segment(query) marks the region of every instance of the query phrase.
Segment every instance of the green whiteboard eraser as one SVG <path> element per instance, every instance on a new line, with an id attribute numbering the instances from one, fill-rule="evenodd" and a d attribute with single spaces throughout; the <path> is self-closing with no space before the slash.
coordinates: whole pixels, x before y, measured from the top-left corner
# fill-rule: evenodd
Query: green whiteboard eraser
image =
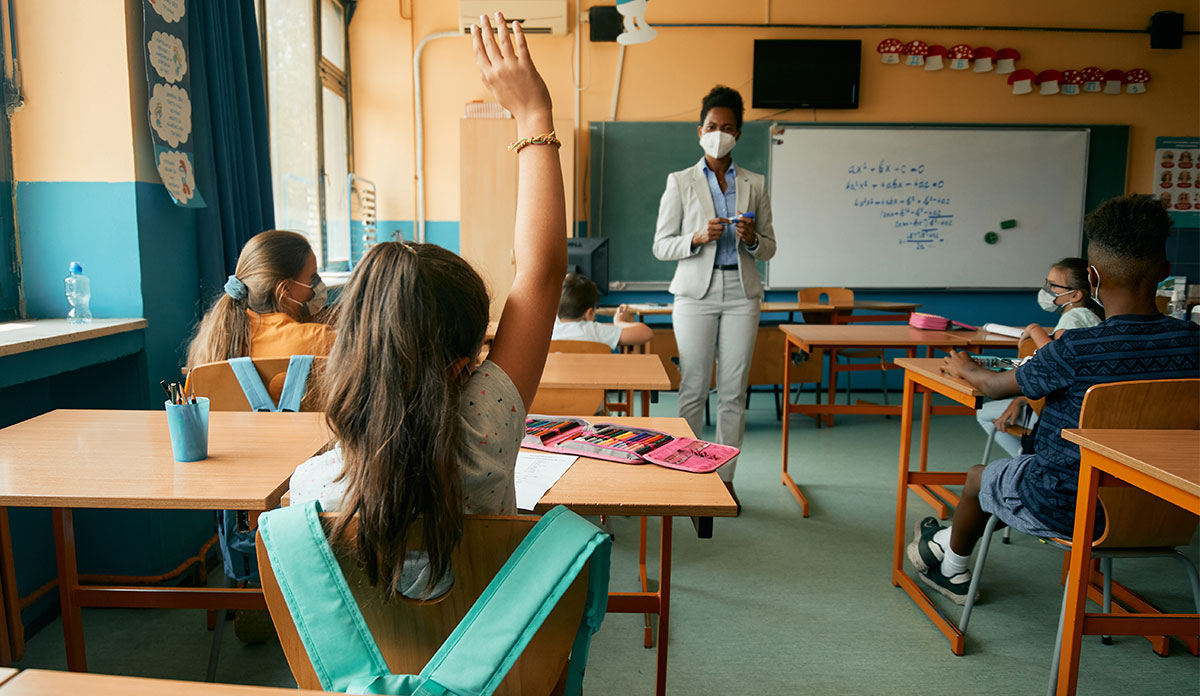
<path id="1" fill-rule="evenodd" d="M 1001 229 L 1010 229 L 1016 227 L 1017 223 L 1013 218 L 1008 220 L 1003 220 L 1000 224 Z"/>
<path id="2" fill-rule="evenodd" d="M 988 231 L 984 236 L 984 240 L 986 244 L 992 245 L 997 243 L 999 239 L 999 235 L 993 231 Z"/>

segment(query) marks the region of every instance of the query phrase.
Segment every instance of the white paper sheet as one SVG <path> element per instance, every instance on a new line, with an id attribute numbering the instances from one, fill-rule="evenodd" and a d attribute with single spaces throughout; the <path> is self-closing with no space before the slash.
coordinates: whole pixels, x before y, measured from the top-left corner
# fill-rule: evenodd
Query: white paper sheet
<path id="1" fill-rule="evenodd" d="M 543 496 L 571 466 L 578 458 L 577 456 L 528 451 L 522 450 L 518 455 L 515 468 L 515 482 L 517 506 L 519 510 L 532 511 Z"/>
<path id="2" fill-rule="evenodd" d="M 985 323 L 982 328 L 985 332 L 1009 336 L 1015 338 L 1019 338 L 1023 332 L 1022 328 L 993 323 Z"/>

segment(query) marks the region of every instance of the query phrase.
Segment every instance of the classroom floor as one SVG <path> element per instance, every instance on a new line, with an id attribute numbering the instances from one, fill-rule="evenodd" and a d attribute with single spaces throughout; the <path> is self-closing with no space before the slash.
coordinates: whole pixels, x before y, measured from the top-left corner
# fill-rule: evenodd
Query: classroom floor
<path id="1" fill-rule="evenodd" d="M 688 519 L 675 521 L 668 691 L 672 694 L 840 694 L 1002 695 L 1044 693 L 1061 601 L 1061 554 L 1031 538 L 1014 533 L 1012 545 L 993 544 L 964 657 L 954 657 L 947 642 L 903 592 L 889 584 L 899 419 L 878 416 L 840 417 L 835 428 L 816 429 L 811 418 L 793 417 L 792 472 L 810 500 L 812 517 L 806 519 L 779 479 L 780 429 L 770 394 L 755 394 L 747 417 L 747 434 L 735 484 L 744 509 L 739 519 L 716 519 L 714 539 L 698 540 Z M 90 669 L 99 672 L 194 680 L 204 677 L 211 636 L 199 611 L 89 609 L 83 612 Z M 1141 637 L 1116 637 L 1111 647 L 1087 636 L 1081 662 L 1079 694 L 1194 694 L 1200 681 L 1200 662 L 1176 642 L 1169 657 L 1159 659 Z M 593 642 L 585 686 L 586 694 L 652 695 L 655 651 L 642 648 L 641 616 L 609 615 Z M 277 642 L 250 647 L 238 643 L 229 625 L 222 648 L 218 682 L 294 686 Z M 1118 562 L 1114 576 L 1166 610 L 1191 611 L 1188 583 L 1177 563 L 1166 558 Z M 932 421 L 931 469 L 963 469 L 978 461 L 985 439 L 972 418 L 942 416 Z M 637 520 L 616 518 L 610 524 L 616 535 L 611 584 L 618 591 L 636 589 Z M 61 628 L 57 620 L 31 638 L 21 668 L 65 669 Z M 663 394 L 652 415 L 675 416 L 674 395 Z M 930 509 L 910 495 L 909 520 L 913 525 Z"/>

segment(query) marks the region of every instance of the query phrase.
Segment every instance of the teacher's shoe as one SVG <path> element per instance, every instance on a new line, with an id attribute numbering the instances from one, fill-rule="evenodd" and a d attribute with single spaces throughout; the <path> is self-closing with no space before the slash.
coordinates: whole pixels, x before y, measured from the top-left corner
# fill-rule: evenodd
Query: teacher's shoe
<path id="1" fill-rule="evenodd" d="M 737 507 L 737 515 L 735 516 L 740 516 L 740 512 L 741 508 L 740 501 L 734 490 L 732 481 L 723 481 L 723 482 L 729 493 L 734 500 Z"/>

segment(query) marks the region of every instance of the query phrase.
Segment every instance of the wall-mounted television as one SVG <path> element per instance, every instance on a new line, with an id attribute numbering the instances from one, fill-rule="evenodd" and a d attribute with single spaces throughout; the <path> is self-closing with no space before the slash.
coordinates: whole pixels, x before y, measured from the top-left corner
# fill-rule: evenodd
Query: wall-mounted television
<path id="1" fill-rule="evenodd" d="M 861 54 L 861 40 L 755 40 L 754 49 L 752 106 L 756 108 L 777 109 L 809 108 L 832 109 L 858 109 Z"/>

